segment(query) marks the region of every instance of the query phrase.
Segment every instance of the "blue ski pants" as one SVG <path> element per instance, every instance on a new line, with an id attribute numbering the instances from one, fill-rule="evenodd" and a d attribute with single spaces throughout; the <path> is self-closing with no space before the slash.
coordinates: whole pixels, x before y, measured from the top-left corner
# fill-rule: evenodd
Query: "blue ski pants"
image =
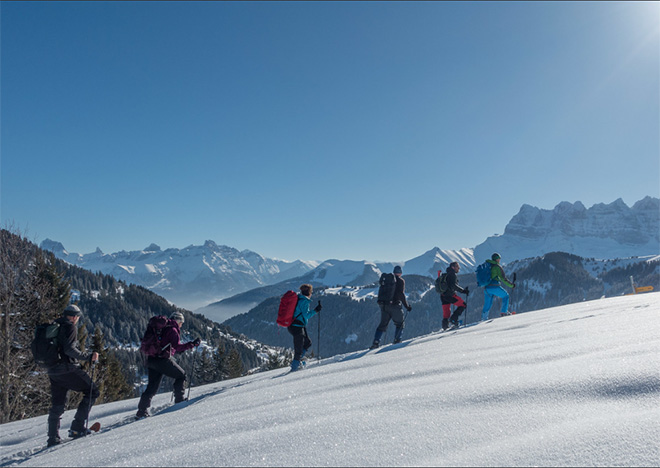
<path id="1" fill-rule="evenodd" d="M 509 299 L 509 294 L 500 286 L 488 286 L 484 288 L 484 304 L 482 312 L 482 322 L 488 319 L 490 310 L 492 306 L 493 300 L 495 296 L 502 298 L 501 313 L 505 313 L 508 311 Z"/>

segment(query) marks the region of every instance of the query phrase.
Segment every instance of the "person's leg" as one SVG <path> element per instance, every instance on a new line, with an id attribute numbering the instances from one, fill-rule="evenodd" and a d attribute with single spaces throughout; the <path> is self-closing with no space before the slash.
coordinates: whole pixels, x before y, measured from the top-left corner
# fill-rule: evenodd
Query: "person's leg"
<path id="1" fill-rule="evenodd" d="M 147 410 L 151 405 L 151 401 L 153 397 L 157 392 L 161 384 L 163 374 L 154 368 L 150 367 L 148 362 L 148 384 L 139 401 L 138 408 L 137 417 L 148 416 Z"/>
<path id="2" fill-rule="evenodd" d="M 465 309 L 465 302 L 461 298 L 456 295 L 453 296 L 454 300 L 454 304 L 456 308 L 451 316 L 450 320 L 452 324 L 457 325 L 458 325 L 458 320 L 460 316 Z"/>
<path id="3" fill-rule="evenodd" d="M 65 410 L 66 399 L 68 389 L 60 385 L 57 378 L 50 376 L 51 390 L 51 405 L 48 418 L 48 445 L 55 445 L 60 442 L 59 431 L 61 417 Z"/>
<path id="4" fill-rule="evenodd" d="M 400 306 L 392 305 L 388 306 L 389 310 L 389 314 L 396 328 L 395 327 L 394 343 L 401 342 L 403 330 L 405 326 L 404 322 L 405 318 L 401 304 Z"/>
<path id="5" fill-rule="evenodd" d="M 306 327 L 302 327 L 303 343 L 301 358 L 309 349 L 312 345 L 312 342 L 306 329 Z"/>
<path id="6" fill-rule="evenodd" d="M 509 299 L 509 295 L 504 288 L 500 287 L 490 288 L 490 293 L 501 298 L 502 299 L 501 310 L 501 314 L 507 314 L 508 312 Z"/>
<path id="7" fill-rule="evenodd" d="M 85 427 L 85 421 L 88 420 L 90 408 L 98 397 L 100 392 L 88 374 L 79 368 L 75 368 L 71 375 L 69 382 L 69 389 L 83 393 L 83 398 L 78 406 L 71 425 L 71 429 L 78 432 L 84 431 Z"/>
<path id="8" fill-rule="evenodd" d="M 163 375 L 174 379 L 173 389 L 174 397 L 174 402 L 177 403 L 184 401 L 185 387 L 186 373 L 171 357 L 160 364 L 160 368 L 159 370 Z"/>
<path id="9" fill-rule="evenodd" d="M 487 287 L 485 288 L 484 289 L 484 305 L 482 311 L 482 321 L 488 320 L 490 310 L 492 306 L 493 299 L 493 295 L 490 294 L 489 289 L 491 289 Z"/>

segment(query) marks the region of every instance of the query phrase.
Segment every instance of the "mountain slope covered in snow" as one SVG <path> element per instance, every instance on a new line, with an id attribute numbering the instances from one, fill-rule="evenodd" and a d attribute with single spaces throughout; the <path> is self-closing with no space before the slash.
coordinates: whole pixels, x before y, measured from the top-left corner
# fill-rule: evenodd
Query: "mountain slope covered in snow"
<path id="1" fill-rule="evenodd" d="M 182 249 L 173 248 L 162 250 L 158 245 L 153 244 L 141 251 L 123 251 L 111 254 L 105 254 L 99 249 L 94 253 L 82 255 L 68 252 L 61 243 L 47 239 L 40 244 L 40 248 L 51 251 L 59 258 L 93 272 L 99 271 L 123 281 L 145 287 L 164 297 L 179 306 L 190 310 L 194 310 L 210 303 L 263 285 L 275 283 L 301 275 L 317 266 L 317 262 L 299 260 L 291 262 L 268 258 L 248 250 L 241 251 L 209 240 L 199 246 L 192 245 Z"/>
<path id="2" fill-rule="evenodd" d="M 93 407 L 90 419 L 100 421 L 105 429 L 100 433 L 41 452 L 46 439 L 46 416 L 0 425 L 0 466 L 515 466 L 655 466 L 660 458 L 660 357 L 659 293 L 651 293 L 590 301 L 491 320 L 453 332 L 427 335 L 372 351 L 358 351 L 311 363 L 306 370 L 291 374 L 281 369 L 191 389 L 191 400 L 172 407 L 169 393 L 154 398 L 155 416 L 125 425 L 124 419 L 135 413 L 137 399 Z M 66 412 L 62 426 L 68 428 L 74 411 Z"/>
<path id="3" fill-rule="evenodd" d="M 525 204 L 506 226 L 504 234 L 490 237 L 474 249 L 474 257 L 477 263 L 481 263 L 494 252 L 500 253 L 506 262 L 541 255 L 548 252 L 561 251 L 588 258 L 610 259 L 660 254 L 660 199 L 648 196 L 629 207 L 620 198 L 609 204 L 599 203 L 588 209 L 579 201 L 573 204 L 566 202 L 559 203 L 553 210 L 541 209 Z"/>

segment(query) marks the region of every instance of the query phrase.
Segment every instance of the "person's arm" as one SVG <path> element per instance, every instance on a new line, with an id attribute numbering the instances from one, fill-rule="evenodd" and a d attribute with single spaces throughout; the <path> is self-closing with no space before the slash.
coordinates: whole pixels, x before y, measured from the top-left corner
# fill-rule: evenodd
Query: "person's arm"
<path id="1" fill-rule="evenodd" d="M 495 268 L 496 266 L 496 278 L 497 280 L 502 282 L 506 285 L 511 288 L 512 288 L 516 287 L 505 277 L 502 267 L 498 265 L 494 265 Z"/>
<path id="2" fill-rule="evenodd" d="M 402 278 L 398 278 L 397 281 L 395 293 L 395 300 L 400 300 L 404 307 L 410 311 L 411 307 L 407 301 L 405 294 L 405 280 Z"/>
<path id="3" fill-rule="evenodd" d="M 77 342 L 77 331 L 74 324 L 61 324 L 58 336 L 62 354 L 64 354 L 73 359 L 83 361 L 87 361 L 91 359 L 91 353 L 83 353 L 78 349 Z"/>

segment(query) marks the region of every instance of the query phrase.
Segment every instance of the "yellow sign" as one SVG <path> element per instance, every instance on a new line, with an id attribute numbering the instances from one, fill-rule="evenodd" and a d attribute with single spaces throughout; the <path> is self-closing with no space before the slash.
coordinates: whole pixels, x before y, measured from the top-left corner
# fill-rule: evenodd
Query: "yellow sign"
<path id="1" fill-rule="evenodd" d="M 636 293 L 646 292 L 651 291 L 654 289 L 653 286 L 647 286 L 643 287 L 636 287 L 635 290 Z"/>

